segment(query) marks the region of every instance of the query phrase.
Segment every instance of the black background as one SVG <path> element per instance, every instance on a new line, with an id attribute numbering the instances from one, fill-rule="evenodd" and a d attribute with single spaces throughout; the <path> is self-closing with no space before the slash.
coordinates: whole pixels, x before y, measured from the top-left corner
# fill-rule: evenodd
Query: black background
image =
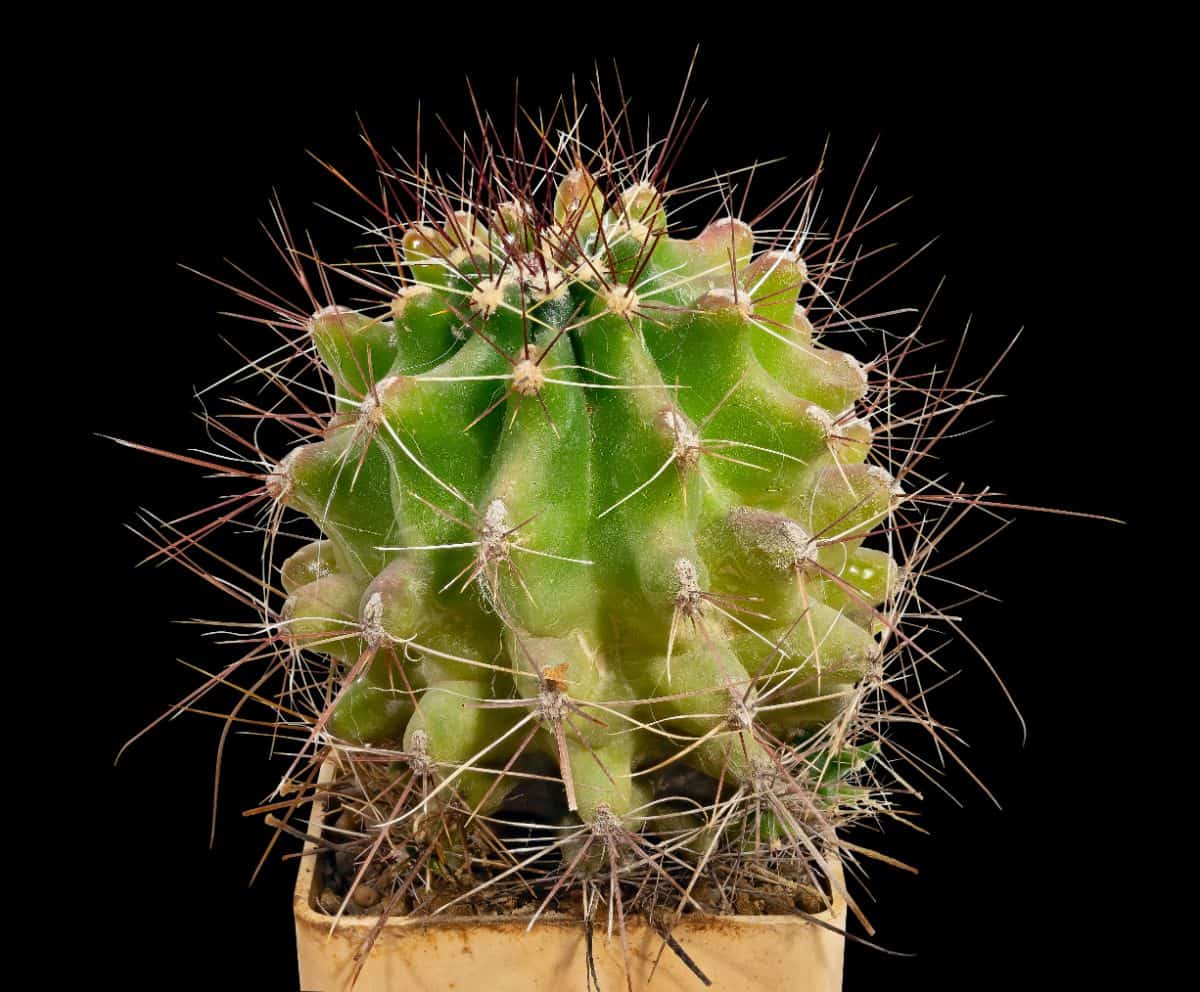
<path id="1" fill-rule="evenodd" d="M 681 168 L 692 177 L 783 154 L 789 159 L 757 180 L 763 198 L 812 165 L 831 135 L 830 196 L 843 195 L 873 141 L 881 139 L 870 174 L 883 202 L 913 195 L 889 231 L 911 249 L 940 234 L 932 249 L 885 292 L 889 304 L 921 303 L 941 275 L 947 276 L 932 333 L 954 338 L 971 316 L 971 370 L 980 372 L 1020 327 L 1026 331 L 992 384 L 1004 397 L 971 420 L 988 428 L 945 447 L 946 469 L 969 486 L 990 485 L 1018 501 L 1121 516 L 1124 526 L 1028 514 L 956 573 L 1004 600 L 967 607 L 967 626 L 1001 671 L 1030 725 L 1027 741 L 992 678 L 964 647 L 949 659 L 965 673 L 941 695 L 936 712 L 968 736 L 970 764 L 1003 804 L 1000 811 L 960 772 L 945 779 L 957 803 L 931 788 L 919 819 L 928 837 L 892 829 L 884 849 L 921 868 L 916 878 L 880 866 L 871 873 L 877 939 L 910 959 L 849 946 L 845 988 L 1107 987 L 1131 952 L 1132 931 L 1147 912 L 1146 753 L 1141 717 L 1162 702 L 1152 677 L 1128 676 L 1142 666 L 1150 632 L 1125 600 L 1131 586 L 1155 587 L 1138 572 L 1136 488 L 1141 484 L 1145 404 L 1167 376 L 1138 339 L 1136 317 L 1148 294 L 1135 261 L 1150 253 L 1142 223 L 1148 179 L 1140 170 L 1163 155 L 1153 121 L 1116 127 L 1130 94 L 1128 66 L 1074 34 L 1012 38 L 985 56 L 980 24 L 949 52 L 898 52 L 874 64 L 844 38 L 826 55 L 812 37 L 799 46 L 760 27 L 753 40 L 716 40 L 702 47 L 692 91 L 711 100 Z M 507 115 L 517 72 L 526 106 L 549 106 L 573 71 L 586 79 L 596 58 L 617 57 L 634 107 L 664 125 L 689 62 L 691 42 L 536 43 L 537 58 L 511 59 L 519 40 L 501 33 L 485 47 L 390 34 L 382 25 L 368 53 L 324 34 L 318 22 L 304 44 L 137 45 L 110 40 L 83 60 L 62 197 L 88 234 L 71 292 L 85 294 L 86 354 L 81 385 L 91 413 L 78 438 L 90 494 L 79 524 L 87 532 L 90 644 L 80 653 L 85 740 L 69 767 L 96 793 L 98 821 L 69 819 L 65 879 L 90 872 L 107 956 L 124 961 L 124 988 L 285 989 L 294 987 L 289 896 L 296 863 L 271 859 L 253 888 L 246 884 L 269 831 L 238 813 L 268 793 L 275 778 L 260 740 L 236 739 L 228 749 L 215 848 L 207 848 L 216 722 L 187 716 L 153 732 L 112 769 L 116 748 L 195 682 L 175 657 L 210 666 L 230 656 L 175 620 L 198 616 L 246 619 L 179 569 L 132 568 L 143 548 L 123 527 L 144 504 L 165 516 L 189 511 L 217 491 L 196 472 L 118 448 L 90 434 L 94 430 L 174 449 L 204 441 L 190 392 L 239 364 L 217 336 L 263 344 L 250 328 L 217 315 L 232 299 L 178 266 L 219 272 L 224 255 L 286 287 L 257 224 L 276 189 L 296 225 L 328 238 L 334 255 L 353 243 L 312 201 L 352 209 L 350 198 L 305 152 L 309 149 L 364 182 L 371 165 L 357 137 L 356 112 L 379 143 L 410 152 L 416 100 L 460 128 L 470 122 L 463 77 L 468 71 L 485 106 Z"/>

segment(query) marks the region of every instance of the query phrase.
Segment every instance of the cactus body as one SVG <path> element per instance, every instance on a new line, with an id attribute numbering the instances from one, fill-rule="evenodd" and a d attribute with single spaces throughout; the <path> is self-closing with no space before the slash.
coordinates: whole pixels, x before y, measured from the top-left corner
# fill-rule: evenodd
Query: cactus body
<path id="1" fill-rule="evenodd" d="M 662 770 L 681 762 L 714 783 L 784 798 L 796 784 L 819 800 L 830 762 L 796 762 L 809 740 L 828 737 L 881 657 L 877 609 L 893 587 L 896 567 L 885 551 L 864 545 L 901 496 L 889 473 L 869 463 L 872 429 L 855 407 L 867 389 L 867 372 L 852 356 L 818 341 L 798 301 L 809 273 L 794 251 L 758 250 L 750 226 L 726 216 L 689 239 L 673 236 L 660 192 L 644 181 L 603 196 L 589 173 L 577 166 L 559 177 L 552 213 L 522 201 L 427 219 L 403 233 L 406 284 L 380 306 L 325 306 L 308 320 L 307 331 L 334 385 L 336 408 L 321 439 L 291 451 L 273 475 L 277 498 L 311 518 L 323 535 L 284 563 L 284 629 L 293 646 L 328 654 L 335 674 L 325 731 L 343 745 L 410 750 L 419 734 L 421 757 L 475 814 L 496 809 L 513 783 L 496 772 L 550 761 L 561 781 L 561 812 L 593 825 L 615 816 L 636 831 L 662 792 Z"/>

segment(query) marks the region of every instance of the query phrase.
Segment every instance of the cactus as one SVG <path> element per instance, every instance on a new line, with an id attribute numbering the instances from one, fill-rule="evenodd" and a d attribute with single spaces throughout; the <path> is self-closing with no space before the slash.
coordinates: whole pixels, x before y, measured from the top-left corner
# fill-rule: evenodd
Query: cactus
<path id="1" fill-rule="evenodd" d="M 917 473 L 932 442 L 982 395 L 982 381 L 962 389 L 897 374 L 916 338 L 908 334 L 869 364 L 840 349 L 838 331 L 868 326 L 840 303 L 866 213 L 818 236 L 814 179 L 792 187 L 784 228 L 749 222 L 727 209 L 692 236 L 680 228 L 666 167 L 678 153 L 680 126 L 649 151 L 623 147 L 613 117 L 600 108 L 606 151 L 591 154 L 578 137 L 580 122 L 538 131 L 534 154 L 507 153 L 486 121 L 458 187 L 423 166 L 390 165 L 370 145 L 384 189 L 362 226 L 372 242 L 363 261 L 334 266 L 297 244 L 280 212 L 275 241 L 305 297 L 299 306 L 256 285 L 235 290 L 265 312 L 258 320 L 284 339 L 246 367 L 280 392 L 281 402 L 241 401 L 261 422 L 247 439 L 216 418 L 227 457 L 185 459 L 249 485 L 193 530 L 153 523 L 155 550 L 207 575 L 203 540 L 217 525 L 259 510 L 266 565 L 261 593 L 245 590 L 246 568 L 226 587 L 262 619 L 241 656 L 179 704 L 260 667 L 243 701 L 274 701 L 276 726 L 300 743 L 268 812 L 276 828 L 294 834 L 300 803 L 322 796 L 344 836 L 330 912 L 443 911 L 521 882 L 540 912 L 606 876 L 620 916 L 668 893 L 676 911 L 736 909 L 724 882 L 783 885 L 801 911 L 819 911 L 839 882 L 832 861 L 870 852 L 843 844 L 844 830 L 912 788 L 890 774 L 885 732 L 892 713 L 923 725 L 952 757 L 953 744 L 895 682 L 928 653 L 917 641 L 937 613 L 914 585 L 934 548 L 939 513 L 980 502 Z M 917 506 L 909 536 L 901 515 Z M 312 535 L 295 545 L 304 517 Z"/>
<path id="2" fill-rule="evenodd" d="M 559 180 L 550 217 L 525 200 L 450 214 L 406 231 L 401 239 L 412 280 L 381 308 L 326 305 L 309 319 L 307 331 L 336 388 L 336 412 L 322 438 L 292 450 L 269 480 L 279 502 L 310 516 L 324 535 L 284 563 L 283 631 L 296 647 L 327 652 L 342 673 L 323 729 L 340 741 L 421 750 L 474 812 L 493 810 L 513 783 L 473 767 L 520 760 L 522 747 L 552 759 L 562 782 L 562 808 L 593 827 L 613 816 L 637 830 L 650 799 L 638 772 L 674 760 L 754 794 L 784 797 L 779 771 L 794 760 L 789 742 L 837 721 L 881 655 L 871 620 L 895 569 L 886 552 L 862 547 L 901 494 L 888 472 L 867 464 L 872 428 L 853 408 L 867 389 L 867 373 L 851 355 L 817 344 L 798 299 L 808 271 L 794 250 L 754 251 L 750 226 L 724 217 L 690 240 L 671 236 L 661 193 L 647 181 L 618 190 L 607 204 L 590 172 L 576 165 Z"/>

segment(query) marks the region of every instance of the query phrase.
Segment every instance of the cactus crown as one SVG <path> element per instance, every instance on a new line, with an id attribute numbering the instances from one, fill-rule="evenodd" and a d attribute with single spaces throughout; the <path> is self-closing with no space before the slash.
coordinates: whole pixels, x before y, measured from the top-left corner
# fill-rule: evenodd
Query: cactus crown
<path id="1" fill-rule="evenodd" d="M 732 180 L 673 190 L 666 172 L 691 121 L 680 116 L 662 142 L 635 149 L 620 117 L 600 106 L 597 152 L 583 144 L 581 120 L 542 123 L 530 143 L 502 140 L 488 119 L 464 149 L 463 180 L 447 181 L 423 164 L 390 163 L 369 144 L 381 187 L 361 225 L 370 249 L 354 264 L 327 264 L 295 241 L 280 213 L 276 243 L 303 292 L 299 306 L 257 286 L 239 290 L 283 342 L 249 365 L 282 399 L 241 404 L 296 441 L 270 456 L 220 422 L 234 459 L 251 450 L 249 463 L 191 458 L 251 487 L 213 519 L 260 509 L 268 566 L 261 594 L 229 588 L 261 612 L 262 628 L 220 681 L 253 671 L 253 698 L 277 685 L 277 722 L 302 744 L 281 787 L 288 813 L 271 821 L 292 832 L 295 807 L 319 793 L 342 815 L 355 848 L 330 909 L 357 912 L 360 892 L 391 893 L 387 906 L 434 912 L 522 885 L 540 911 L 604 877 L 621 913 L 666 899 L 670 911 L 744 909 L 730 893 L 772 884 L 812 911 L 830 896 L 843 828 L 886 807 L 897 785 L 881 743 L 892 713 L 937 729 L 895 683 L 925 653 L 905 613 L 935 614 L 914 589 L 942 508 L 972 500 L 918 474 L 931 441 L 981 394 L 897 374 L 915 339 L 898 334 L 890 351 L 866 365 L 834 344 L 867 327 L 846 284 L 869 211 L 822 226 L 815 175 L 773 205 L 782 227 L 744 220 L 730 207 Z M 725 209 L 690 238 L 674 212 L 700 194 L 718 194 Z M 201 528 L 158 532 L 159 551 L 199 568 Z"/>

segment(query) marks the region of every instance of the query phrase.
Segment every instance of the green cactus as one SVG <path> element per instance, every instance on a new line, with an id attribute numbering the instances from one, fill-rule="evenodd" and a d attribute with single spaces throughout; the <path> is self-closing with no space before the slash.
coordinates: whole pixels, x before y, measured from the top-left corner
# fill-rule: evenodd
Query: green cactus
<path id="1" fill-rule="evenodd" d="M 592 825 L 610 813 L 638 829 L 654 767 L 680 762 L 753 793 L 777 791 L 789 745 L 840 719 L 860 681 L 880 665 L 876 611 L 894 585 L 896 567 L 885 551 L 862 547 L 902 496 L 889 473 L 869 463 L 872 427 L 854 408 L 868 388 L 868 372 L 852 356 L 818 342 L 798 300 L 809 273 L 795 250 L 754 251 L 755 234 L 742 220 L 722 217 L 690 240 L 673 236 L 660 191 L 643 181 L 602 196 L 600 184 L 578 164 L 560 177 L 549 215 L 525 199 L 449 213 L 406 229 L 401 240 L 409 281 L 379 307 L 324 306 L 306 327 L 335 387 L 337 409 L 321 439 L 291 451 L 269 480 L 274 496 L 313 519 L 323 536 L 285 562 L 283 628 L 293 645 L 335 658 L 337 676 L 324 730 L 339 742 L 411 749 L 419 733 L 423 754 L 474 812 L 494 810 L 515 780 L 476 768 L 516 767 L 540 752 L 558 765 L 562 808 Z"/>

